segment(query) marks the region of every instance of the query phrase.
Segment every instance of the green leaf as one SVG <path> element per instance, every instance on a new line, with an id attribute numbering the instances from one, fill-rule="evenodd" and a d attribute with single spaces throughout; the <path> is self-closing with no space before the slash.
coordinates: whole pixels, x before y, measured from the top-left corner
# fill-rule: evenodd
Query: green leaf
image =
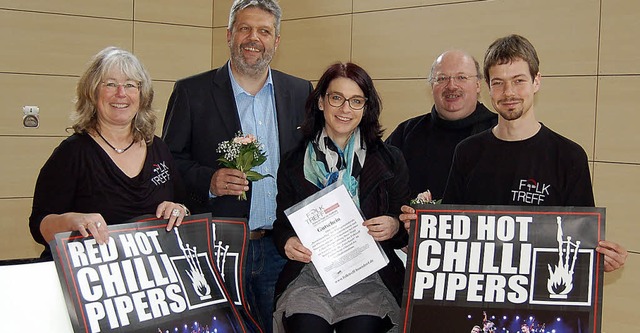
<path id="1" fill-rule="evenodd" d="M 254 166 L 253 163 L 253 153 L 250 151 L 248 151 L 241 154 L 240 157 L 242 159 L 242 163 L 241 164 L 244 168 L 244 170 L 249 170 Z"/>
<path id="2" fill-rule="evenodd" d="M 257 172 L 249 170 L 245 173 L 247 177 L 248 180 L 253 181 L 257 181 L 267 177 L 274 177 L 269 174 L 263 175 Z"/>
<path id="3" fill-rule="evenodd" d="M 225 167 L 229 168 L 233 168 L 235 169 L 236 167 L 234 163 L 228 160 L 224 157 L 221 157 L 217 159 L 218 162 Z"/>
<path id="4" fill-rule="evenodd" d="M 267 159 L 265 155 L 261 154 L 258 154 L 258 158 L 254 161 L 254 166 L 258 166 L 264 163 L 266 160 Z"/>

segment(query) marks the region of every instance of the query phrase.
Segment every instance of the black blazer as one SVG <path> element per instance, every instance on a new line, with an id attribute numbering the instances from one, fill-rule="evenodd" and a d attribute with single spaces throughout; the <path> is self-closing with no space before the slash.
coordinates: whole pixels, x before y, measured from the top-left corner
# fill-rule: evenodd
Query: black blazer
<path id="1" fill-rule="evenodd" d="M 398 218 L 401 206 L 408 203 L 410 199 L 409 176 L 407 167 L 401 152 L 395 147 L 379 142 L 367 148 L 367 155 L 360 175 L 359 186 L 360 209 L 366 219 L 386 215 Z M 285 259 L 284 247 L 288 239 L 297 235 L 283 211 L 320 190 L 315 185 L 305 179 L 303 168 L 305 145 L 294 151 L 282 161 L 278 173 L 278 188 L 276 218 L 273 235 L 275 246 Z M 377 272 L 400 306 L 402 299 L 405 267 L 393 249 L 400 249 L 408 243 L 408 235 L 401 222 L 397 233 L 390 239 L 379 243 L 391 262 Z M 275 291 L 276 299 L 284 292 L 289 284 L 295 279 L 306 264 L 298 261 L 288 260 L 277 281 Z"/>
<path id="2" fill-rule="evenodd" d="M 169 101 L 164 121 L 162 138 L 168 145 L 183 179 L 188 197 L 186 203 L 193 213 L 213 212 L 214 216 L 249 218 L 251 188 L 247 194 L 248 201 L 238 201 L 235 196 L 223 196 L 209 200 L 209 185 L 214 172 L 221 167 L 217 161 L 220 156 L 216 151 L 219 143 L 233 138 L 241 128 L 227 64 L 225 66 L 176 81 Z M 298 129 L 304 118 L 305 102 L 313 88 L 310 82 L 275 70 L 271 70 L 274 90 L 281 158 L 289 151 L 296 147 L 302 140 L 302 135 Z"/>

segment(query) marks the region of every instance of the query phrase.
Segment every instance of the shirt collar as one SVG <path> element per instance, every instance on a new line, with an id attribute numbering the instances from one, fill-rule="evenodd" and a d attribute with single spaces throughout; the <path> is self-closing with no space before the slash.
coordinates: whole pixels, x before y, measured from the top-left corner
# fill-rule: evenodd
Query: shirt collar
<path id="1" fill-rule="evenodd" d="M 234 97 L 238 98 L 237 97 L 242 94 L 245 94 L 249 96 L 253 96 L 251 94 L 247 92 L 239 85 L 235 79 L 235 78 L 231 69 L 230 60 L 227 64 L 229 74 L 233 91 Z M 261 89 L 261 90 L 267 87 L 273 86 L 271 71 L 270 66 L 268 69 L 268 75 L 264 85 Z"/>

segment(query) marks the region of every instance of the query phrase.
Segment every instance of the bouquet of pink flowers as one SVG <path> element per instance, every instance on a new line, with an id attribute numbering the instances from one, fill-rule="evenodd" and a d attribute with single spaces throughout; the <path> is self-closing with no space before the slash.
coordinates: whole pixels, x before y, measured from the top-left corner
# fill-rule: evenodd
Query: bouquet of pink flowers
<path id="1" fill-rule="evenodd" d="M 218 146 L 216 152 L 224 154 L 217 161 L 225 167 L 240 170 L 246 174 L 247 180 L 252 181 L 257 181 L 267 177 L 273 177 L 269 174 L 263 175 L 250 169 L 264 163 L 267 158 L 262 145 L 253 134 L 248 134 L 244 135 L 239 131 L 234 138 L 230 140 L 221 142 Z M 238 200 L 247 200 L 246 193 L 244 192 L 238 196 Z"/>

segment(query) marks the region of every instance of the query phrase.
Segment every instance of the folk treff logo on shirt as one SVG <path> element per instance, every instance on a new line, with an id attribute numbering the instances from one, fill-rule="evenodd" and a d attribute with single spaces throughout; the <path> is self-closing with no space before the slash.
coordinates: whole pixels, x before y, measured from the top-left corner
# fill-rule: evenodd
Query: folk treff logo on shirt
<path id="1" fill-rule="evenodd" d="M 167 166 L 165 161 L 161 161 L 163 162 L 153 164 L 153 173 L 156 175 L 151 178 L 152 183 L 153 182 L 156 186 L 158 186 L 165 183 L 170 180 L 170 174 L 168 166 Z"/>
<path id="2" fill-rule="evenodd" d="M 527 179 L 522 179 L 519 181 L 518 188 L 511 190 L 512 196 L 512 201 L 515 203 L 521 203 L 541 205 L 545 200 L 546 196 L 550 194 L 550 189 L 551 185 L 547 184 L 541 183 L 532 178 Z"/>

